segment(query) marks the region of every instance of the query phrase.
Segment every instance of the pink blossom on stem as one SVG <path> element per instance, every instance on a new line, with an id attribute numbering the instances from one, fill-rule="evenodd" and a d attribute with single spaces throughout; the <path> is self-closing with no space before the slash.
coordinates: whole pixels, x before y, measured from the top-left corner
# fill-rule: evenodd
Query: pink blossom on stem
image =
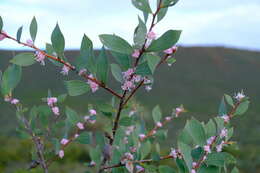
<path id="1" fill-rule="evenodd" d="M 156 33 L 152 31 L 151 31 L 147 33 L 147 39 L 152 40 L 156 39 Z"/>
<path id="2" fill-rule="evenodd" d="M 78 74 L 81 76 L 82 75 L 88 71 L 84 68 L 85 69 L 81 69 Z"/>
<path id="3" fill-rule="evenodd" d="M 90 119 L 90 116 L 84 116 L 84 120 L 87 121 Z"/>
<path id="4" fill-rule="evenodd" d="M 41 51 L 37 51 L 36 54 L 36 58 L 34 59 L 38 62 L 40 62 L 40 64 L 44 66 L 45 64 L 44 59 L 45 61 L 45 56 Z"/>
<path id="5" fill-rule="evenodd" d="M 133 78 L 134 82 L 140 82 L 142 78 L 141 77 L 140 75 L 134 75 Z"/>
<path id="6" fill-rule="evenodd" d="M 60 113 L 59 114 L 59 109 L 56 105 L 55 107 L 52 107 L 52 111 L 55 115 L 59 115 Z"/>
<path id="7" fill-rule="evenodd" d="M 131 81 L 125 81 L 121 88 L 124 90 L 132 91 L 130 90 L 133 89 L 135 86 L 133 82 Z"/>
<path id="8" fill-rule="evenodd" d="M 76 124 L 79 129 L 82 130 L 84 129 L 84 124 L 80 122 L 79 122 Z"/>
<path id="9" fill-rule="evenodd" d="M 9 102 L 13 99 L 9 96 L 5 96 L 4 100 L 5 102 Z"/>
<path id="10" fill-rule="evenodd" d="M 139 136 L 140 140 L 144 140 L 146 137 L 146 135 L 144 134 L 139 134 Z"/>
<path id="11" fill-rule="evenodd" d="M 224 114 L 225 115 L 221 116 L 222 120 L 223 118 L 225 123 L 229 123 L 230 119 L 230 117 L 228 115 Z"/>
<path id="12" fill-rule="evenodd" d="M 196 167 L 197 163 L 196 162 L 192 162 L 192 166 L 193 168 Z"/>
<path id="13" fill-rule="evenodd" d="M 90 165 L 92 167 L 96 166 L 96 164 L 93 160 L 92 162 L 91 160 Z"/>
<path id="14" fill-rule="evenodd" d="M 145 171 L 146 170 L 142 167 L 138 165 L 136 165 L 136 173 L 141 173 Z"/>
<path id="15" fill-rule="evenodd" d="M 169 48 L 163 51 L 163 52 L 170 55 L 170 54 L 174 53 L 173 52 L 172 48 Z"/>
<path id="16" fill-rule="evenodd" d="M 172 117 L 168 116 L 169 117 L 165 117 L 165 121 L 171 121 L 172 119 Z"/>
<path id="17" fill-rule="evenodd" d="M 178 117 L 180 113 L 184 112 L 184 108 L 182 107 L 177 107 L 175 110 L 176 117 Z"/>
<path id="18" fill-rule="evenodd" d="M 57 102 L 58 101 L 56 97 L 49 97 L 48 99 L 47 97 L 47 102 L 48 106 L 52 106 L 50 107 L 54 106 L 55 102 L 56 104 Z"/>
<path id="19" fill-rule="evenodd" d="M 4 34 L 8 34 L 6 32 L 2 30 L 1 32 L 0 30 L 0 41 L 4 40 L 6 37 Z M 2 33 L 3 33 L 3 34 L 2 35 Z"/>
<path id="20" fill-rule="evenodd" d="M 88 120 L 89 123 L 94 124 L 96 123 L 96 120 Z"/>
<path id="21" fill-rule="evenodd" d="M 236 100 L 237 99 L 239 101 L 241 101 L 244 97 L 245 99 L 245 96 L 243 92 L 239 92 L 234 96 Z"/>
<path id="22" fill-rule="evenodd" d="M 156 122 L 156 126 L 158 127 L 162 127 L 162 123 L 160 122 Z"/>
<path id="23" fill-rule="evenodd" d="M 58 154 L 60 158 L 63 158 L 64 156 L 64 150 L 60 150 Z"/>
<path id="24" fill-rule="evenodd" d="M 32 40 L 31 39 L 27 39 L 26 42 L 29 46 L 33 46 L 34 44 Z"/>
<path id="25" fill-rule="evenodd" d="M 211 150 L 210 145 L 205 145 L 204 147 L 204 151 L 208 153 L 211 153 Z"/>
<path id="26" fill-rule="evenodd" d="M 144 80 L 144 84 L 150 84 L 151 82 L 152 81 L 146 78 Z"/>
<path id="27" fill-rule="evenodd" d="M 96 110 L 92 109 L 89 110 L 90 115 L 96 115 L 97 114 Z"/>
<path id="28" fill-rule="evenodd" d="M 133 68 L 129 68 L 127 71 L 123 72 L 122 71 L 123 77 L 126 81 L 127 80 L 130 79 L 132 74 L 134 73 L 134 69 Z"/>
<path id="29" fill-rule="evenodd" d="M 140 54 L 140 50 L 136 50 L 138 49 L 134 50 L 133 54 L 132 52 L 132 57 L 137 58 L 138 58 Z"/>
<path id="30" fill-rule="evenodd" d="M 59 142 L 63 145 L 65 145 L 70 141 L 68 139 L 64 138 Z"/>
<path id="31" fill-rule="evenodd" d="M 171 148 L 171 151 L 169 155 L 173 157 L 175 160 L 178 156 L 178 154 L 177 150 L 176 150 L 173 148 Z"/>
<path id="32" fill-rule="evenodd" d="M 196 173 L 196 170 L 195 169 L 191 169 L 191 172 L 189 173 Z"/>
<path id="33" fill-rule="evenodd" d="M 210 145 L 213 143 L 216 137 L 214 136 L 213 136 L 208 139 L 207 140 L 207 144 Z"/>
<path id="34" fill-rule="evenodd" d="M 19 100 L 15 98 L 13 98 L 10 103 L 15 105 L 19 103 Z"/>
<path id="35" fill-rule="evenodd" d="M 217 152 L 221 152 L 223 147 L 224 141 L 223 141 L 218 145 L 216 146 L 216 150 Z"/>
<path id="36" fill-rule="evenodd" d="M 152 88 L 150 85 L 146 85 L 145 88 L 146 91 L 148 92 L 153 89 Z"/>
<path id="37" fill-rule="evenodd" d="M 99 89 L 99 85 L 95 82 L 89 79 L 87 83 L 89 84 L 91 89 L 93 93 L 95 92 Z M 94 78 L 92 74 L 91 75 L 90 73 L 89 78 L 93 78 L 92 79 Z"/>
<path id="38" fill-rule="evenodd" d="M 223 128 L 221 131 L 220 136 L 221 138 L 226 137 L 227 137 L 228 131 L 226 128 Z"/>
<path id="39" fill-rule="evenodd" d="M 78 138 L 79 136 L 79 134 L 75 134 L 74 137 L 74 138 Z"/>
<path id="40" fill-rule="evenodd" d="M 64 65 L 62 69 L 61 74 L 66 75 L 68 75 L 70 68 L 68 66 Z"/>

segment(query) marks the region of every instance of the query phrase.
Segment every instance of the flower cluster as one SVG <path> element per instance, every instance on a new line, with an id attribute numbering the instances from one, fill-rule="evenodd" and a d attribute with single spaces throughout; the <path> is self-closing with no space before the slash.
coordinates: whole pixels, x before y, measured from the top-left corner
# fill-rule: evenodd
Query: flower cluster
<path id="1" fill-rule="evenodd" d="M 58 99 L 55 97 L 48 97 L 47 99 L 47 103 L 48 105 L 51 109 L 54 114 L 55 115 L 59 115 L 60 113 L 59 108 L 56 106 L 54 105 L 57 103 Z"/>
<path id="2" fill-rule="evenodd" d="M 60 73 L 64 75 L 64 76 L 68 75 L 69 71 L 70 71 L 70 67 L 66 66 L 68 65 L 63 65 L 62 69 Z"/>
<path id="3" fill-rule="evenodd" d="M 40 63 L 40 64 L 44 66 L 45 64 L 44 59 L 45 61 L 45 57 L 44 53 L 43 53 L 40 51 L 36 51 L 35 56 L 35 60 Z"/>
<path id="4" fill-rule="evenodd" d="M 99 89 L 99 85 L 95 82 L 89 79 L 87 82 L 89 85 L 93 93 L 97 91 Z M 93 79 L 94 78 L 92 74 L 91 73 L 88 77 Z"/>
<path id="5" fill-rule="evenodd" d="M 178 46 L 172 46 L 172 47 L 165 50 L 163 52 L 169 55 L 170 55 L 176 52 L 178 48 L 176 47 Z"/>
<path id="6" fill-rule="evenodd" d="M 14 105 L 17 105 L 20 101 L 18 99 L 9 97 L 10 96 L 6 96 L 4 100 L 6 101 L 4 102 L 8 102 Z"/>
<path id="7" fill-rule="evenodd" d="M 86 122 L 87 122 L 91 124 L 94 124 L 96 122 L 96 118 L 95 115 L 97 114 L 96 110 L 92 109 L 89 110 L 89 115 L 84 116 L 85 123 Z"/>

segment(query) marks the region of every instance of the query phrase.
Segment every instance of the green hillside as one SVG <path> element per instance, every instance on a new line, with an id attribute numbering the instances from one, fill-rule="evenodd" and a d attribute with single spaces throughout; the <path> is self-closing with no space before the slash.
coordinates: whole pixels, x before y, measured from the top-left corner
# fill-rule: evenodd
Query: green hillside
<path id="1" fill-rule="evenodd" d="M 235 128 L 235 140 L 239 141 L 239 145 L 241 149 L 239 167 L 245 171 L 254 173 L 260 170 L 260 106 L 260 81 L 257 79 L 260 74 L 260 52 L 242 50 L 219 47 L 181 47 L 176 54 L 177 62 L 171 67 L 164 65 L 156 72 L 155 81 L 152 91 L 148 92 L 142 90 L 137 94 L 136 99 L 148 110 L 157 104 L 159 104 L 165 114 L 170 113 L 173 107 L 182 104 L 189 112 L 171 125 L 172 137 L 166 142 L 174 144 L 175 136 L 179 129 L 183 126 L 184 120 L 192 116 L 204 121 L 217 114 L 220 100 L 224 93 L 232 95 L 237 92 L 243 89 L 246 95 L 250 97 L 251 103 L 249 110 L 244 117 L 240 117 L 234 120 Z M 76 75 L 65 77 L 59 74 L 60 69 L 52 65 L 42 66 L 36 64 L 31 67 L 23 69 L 23 76 L 22 81 L 15 92 L 16 97 L 20 98 L 22 102 L 29 105 L 33 103 L 41 103 L 41 98 L 46 97 L 48 89 L 51 89 L 54 95 L 65 93 L 65 88 L 62 82 L 68 78 L 76 77 Z M 15 132 L 15 117 L 14 110 L 0 99 L 0 136 L 14 136 Z M 95 94 L 87 94 L 76 98 L 70 97 L 67 102 L 72 107 L 85 112 L 87 103 L 103 98 L 111 99 L 104 91 L 100 90 Z M 9 51 L 0 51 L 0 70 L 6 69 L 9 60 L 16 53 Z M 66 54 L 71 62 L 78 55 L 78 51 L 68 51 Z M 111 79 L 110 86 L 117 86 L 116 82 Z"/>

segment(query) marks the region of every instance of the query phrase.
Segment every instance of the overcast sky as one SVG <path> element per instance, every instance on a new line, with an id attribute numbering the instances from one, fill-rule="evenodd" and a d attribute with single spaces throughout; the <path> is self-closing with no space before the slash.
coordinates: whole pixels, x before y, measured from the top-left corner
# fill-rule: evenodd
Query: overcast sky
<path id="1" fill-rule="evenodd" d="M 97 35 L 105 33 L 114 33 L 124 38 L 132 43 L 132 39 L 133 31 L 137 24 L 137 16 L 142 14 L 131 5 L 131 0 L 0 0 L 0 14 L 4 21 L 4 30 L 15 37 L 18 28 L 22 25 L 24 26 L 24 33 L 21 39 L 26 40 L 29 36 L 29 24 L 34 15 L 38 22 L 38 33 L 36 41 L 36 45 L 40 47 L 44 47 L 45 43 L 50 41 L 50 35 L 57 21 L 66 39 L 66 48 L 79 48 L 82 37 L 84 33 L 92 39 L 96 48 L 102 46 Z M 215 45 L 260 50 L 260 0 L 179 0 L 178 4 L 170 9 L 165 19 L 157 25 L 154 31 L 159 35 L 169 29 L 181 29 L 183 32 L 179 44 L 184 45 L 202 45 L 211 46 Z M 0 42 L 0 49 L 5 48 L 19 48 L 20 46 L 9 41 Z M 156 1 L 150 0 L 151 4 Z"/>

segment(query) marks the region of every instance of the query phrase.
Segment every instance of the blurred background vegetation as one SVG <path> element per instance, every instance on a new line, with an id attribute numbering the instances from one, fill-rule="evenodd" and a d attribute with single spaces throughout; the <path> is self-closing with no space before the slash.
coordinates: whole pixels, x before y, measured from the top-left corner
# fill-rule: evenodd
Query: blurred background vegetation
<path id="1" fill-rule="evenodd" d="M 260 83 L 257 77 L 260 73 L 260 52 L 226 48 L 222 47 L 180 47 L 176 55 L 177 62 L 171 67 L 164 65 L 156 71 L 155 82 L 151 91 L 147 93 L 143 88 L 138 92 L 135 98 L 144 108 L 147 116 L 150 116 L 150 112 L 153 107 L 158 104 L 165 115 L 170 114 L 173 108 L 182 104 L 188 111 L 186 114 L 167 126 L 170 132 L 168 139 L 164 144 L 165 150 L 174 145 L 176 136 L 178 132 L 183 126 L 186 119 L 192 116 L 200 120 L 205 121 L 217 115 L 219 103 L 224 93 L 232 95 L 237 92 L 243 89 L 246 95 L 250 97 L 251 104 L 249 110 L 244 116 L 235 118 L 232 122 L 235 128 L 233 141 L 238 141 L 239 151 L 233 151 L 238 158 L 238 166 L 243 173 L 260 173 L 260 118 L 259 114 L 260 110 Z M 0 172 L 11 173 L 25 173 L 31 160 L 31 148 L 32 144 L 27 140 L 21 140 L 17 138 L 16 131 L 16 118 L 14 109 L 0 98 Z M 47 97 L 47 90 L 50 88 L 54 96 L 66 93 L 66 91 L 62 81 L 78 77 L 72 74 L 67 77 L 60 75 L 60 69 L 48 63 L 47 66 L 41 66 L 37 64 L 27 68 L 23 68 L 23 75 L 22 80 L 18 87 L 15 91 L 14 95 L 21 100 L 23 104 L 30 106 L 34 104 L 42 104 L 41 98 Z M 87 149 L 78 145 L 71 145 L 66 152 L 66 157 L 52 165 L 50 172 L 68 173 L 71 172 L 83 173 L 88 160 Z M 101 89 L 96 94 L 91 93 L 78 97 L 71 97 L 67 98 L 66 104 L 75 109 L 82 114 L 87 113 L 87 104 L 96 102 L 102 99 L 111 100 L 110 96 Z M 1 50 L 0 53 L 0 69 L 3 70 L 7 68 L 9 60 L 18 52 Z M 66 55 L 71 62 L 79 55 L 79 51 L 66 51 Z M 111 79 L 109 85 L 120 89 L 118 83 Z M 41 172 L 38 170 L 31 170 L 32 173 Z M 109 60 L 113 61 L 112 56 Z"/>

